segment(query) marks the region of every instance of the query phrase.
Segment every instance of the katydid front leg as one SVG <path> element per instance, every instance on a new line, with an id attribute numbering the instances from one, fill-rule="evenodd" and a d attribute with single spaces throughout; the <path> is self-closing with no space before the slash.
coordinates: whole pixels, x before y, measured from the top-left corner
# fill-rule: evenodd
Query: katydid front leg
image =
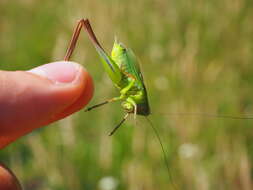
<path id="1" fill-rule="evenodd" d="M 129 115 L 129 113 L 127 113 L 118 125 L 110 132 L 109 136 L 111 136 L 118 130 L 116 129 L 120 129 L 119 128 L 125 121 Z"/>
<path id="2" fill-rule="evenodd" d="M 120 100 L 124 99 L 125 95 L 133 86 L 135 82 L 134 80 L 132 81 L 124 88 L 120 91 L 121 95 L 122 96 L 112 98 L 112 99 L 104 101 L 104 102 L 97 104 L 87 108 L 86 110 L 85 108 L 85 112 L 89 111 L 95 108 L 97 108 L 106 104 L 109 103 Z"/>
<path id="3" fill-rule="evenodd" d="M 121 95 L 125 95 L 134 85 L 136 81 L 137 80 L 133 79 L 132 80 L 127 86 L 123 88 L 120 92 Z"/>
<path id="4" fill-rule="evenodd" d="M 97 108 L 106 104 L 112 102 L 120 100 L 123 100 L 125 98 L 125 94 L 132 88 L 135 82 L 135 80 L 132 80 L 127 86 L 120 91 L 121 95 L 120 97 L 116 97 L 109 100 L 107 100 L 103 102 L 92 106 L 87 108 L 86 110 L 85 108 L 85 112 L 89 111 L 95 108 Z M 131 103 L 135 106 L 135 115 L 137 111 L 137 107 L 134 101 L 132 100 L 131 102 L 129 101 Z"/>

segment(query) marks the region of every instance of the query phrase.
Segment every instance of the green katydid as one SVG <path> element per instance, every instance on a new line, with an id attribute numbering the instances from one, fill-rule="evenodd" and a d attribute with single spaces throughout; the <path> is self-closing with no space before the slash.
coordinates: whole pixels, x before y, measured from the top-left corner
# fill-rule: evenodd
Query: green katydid
<path id="1" fill-rule="evenodd" d="M 123 109 L 126 111 L 126 114 L 119 124 L 114 128 L 110 135 L 113 135 L 115 131 L 119 128 L 131 113 L 135 115 L 141 115 L 148 116 L 150 113 L 150 109 L 146 90 L 143 79 L 138 62 L 136 57 L 131 49 L 127 48 L 121 43 L 116 40 L 115 41 L 112 49 L 111 56 L 106 53 L 98 41 L 92 29 L 88 19 L 83 19 L 78 22 L 71 40 L 70 45 L 67 51 L 66 55 L 64 59 L 69 60 L 72 54 L 74 49 L 82 27 L 87 31 L 90 38 L 92 42 L 100 56 L 103 65 L 105 70 L 114 84 L 120 91 L 120 96 L 95 105 L 86 109 L 88 111 L 108 103 L 121 100 Z"/>
<path id="2" fill-rule="evenodd" d="M 127 48 L 121 43 L 116 40 L 115 41 L 112 49 L 111 56 L 106 53 L 98 41 L 93 31 L 88 19 L 81 19 L 78 23 L 75 29 L 71 39 L 69 47 L 65 56 L 64 60 L 68 61 L 70 58 L 74 50 L 79 36 L 82 28 L 84 28 L 87 32 L 100 57 L 105 70 L 114 84 L 120 91 L 120 96 L 111 99 L 95 105 L 88 108 L 84 111 L 89 111 L 95 108 L 99 107 L 108 103 L 121 100 L 123 109 L 126 111 L 126 114 L 119 124 L 115 127 L 109 135 L 113 135 L 118 128 L 120 127 L 130 114 L 146 116 L 150 115 L 150 109 L 146 90 L 142 74 L 136 57 L 131 49 Z M 155 133 L 161 146 L 164 158 L 165 163 L 169 173 L 169 177 L 172 179 L 164 148 L 158 132 L 153 125 L 151 121 L 146 117 L 147 120 L 151 126 Z"/>
<path id="3" fill-rule="evenodd" d="M 113 129 L 110 135 L 113 135 L 116 130 L 120 127 L 130 114 L 147 116 L 150 115 L 150 109 L 148 100 L 147 93 L 144 82 L 137 59 L 132 50 L 126 47 L 121 43 L 116 40 L 115 41 L 112 49 L 111 56 L 106 53 L 98 41 L 94 33 L 88 20 L 86 19 L 81 19 L 78 23 L 75 29 L 68 49 L 64 60 L 68 61 L 73 53 L 75 47 L 82 28 L 86 30 L 92 42 L 100 56 L 103 65 L 105 70 L 114 84 L 120 91 L 120 96 L 111 99 L 95 105 L 88 108 L 84 111 L 89 111 L 93 109 L 114 101 L 123 101 L 122 104 L 123 109 L 126 111 L 126 114 L 119 124 Z M 252 117 L 229 116 L 223 115 L 223 116 L 214 114 L 196 113 L 177 113 L 175 114 L 165 114 L 172 116 L 172 115 L 185 116 L 196 116 L 213 117 L 233 119 L 253 119 Z M 165 163 L 168 170 L 171 181 L 173 181 L 167 160 L 164 148 L 158 133 L 156 129 L 148 118 L 146 117 L 149 123 L 153 129 L 158 139 L 162 149 Z M 174 183 L 173 186 L 177 189 Z"/>

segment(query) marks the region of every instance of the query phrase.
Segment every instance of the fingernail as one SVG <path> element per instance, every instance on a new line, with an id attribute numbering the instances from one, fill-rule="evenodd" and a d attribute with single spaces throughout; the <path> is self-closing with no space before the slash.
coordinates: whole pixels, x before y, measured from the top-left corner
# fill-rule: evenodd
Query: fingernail
<path id="1" fill-rule="evenodd" d="M 64 62 L 55 62 L 43 65 L 30 70 L 28 72 L 50 79 L 52 82 L 57 83 L 70 83 L 74 82 L 77 77 L 78 77 L 81 70 L 81 66 L 79 64 L 72 62 L 66 62 L 62 61 Z"/>

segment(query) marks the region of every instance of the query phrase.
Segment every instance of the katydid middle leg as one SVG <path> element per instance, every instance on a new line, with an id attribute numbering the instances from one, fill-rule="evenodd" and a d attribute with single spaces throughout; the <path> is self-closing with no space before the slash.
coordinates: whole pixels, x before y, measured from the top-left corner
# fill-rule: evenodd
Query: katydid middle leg
<path id="1" fill-rule="evenodd" d="M 86 110 L 85 108 L 85 112 L 92 110 L 95 108 L 97 108 L 106 104 L 109 103 L 123 99 L 123 96 L 119 96 L 121 97 L 115 97 L 111 99 L 107 100 L 103 102 L 92 106 L 87 108 Z"/>

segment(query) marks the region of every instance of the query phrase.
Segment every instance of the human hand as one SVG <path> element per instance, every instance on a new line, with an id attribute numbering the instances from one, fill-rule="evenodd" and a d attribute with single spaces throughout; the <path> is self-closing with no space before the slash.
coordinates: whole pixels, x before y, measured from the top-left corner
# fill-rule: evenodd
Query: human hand
<path id="1" fill-rule="evenodd" d="M 13 72 L 7 71 L 0 71 L 0 149 L 19 138 L 35 129 L 46 125 L 63 118 L 83 108 L 90 100 L 93 94 L 93 85 L 91 77 L 81 65 L 71 62 L 55 62 L 53 63 L 47 64 L 28 71 L 17 71 Z M 16 181 L 12 174 L 2 166 L 0 164 L 0 189 L 11 190 L 18 189 L 12 181 Z M 14 186 L 2 186 L 8 184 L 12 184 Z"/>

